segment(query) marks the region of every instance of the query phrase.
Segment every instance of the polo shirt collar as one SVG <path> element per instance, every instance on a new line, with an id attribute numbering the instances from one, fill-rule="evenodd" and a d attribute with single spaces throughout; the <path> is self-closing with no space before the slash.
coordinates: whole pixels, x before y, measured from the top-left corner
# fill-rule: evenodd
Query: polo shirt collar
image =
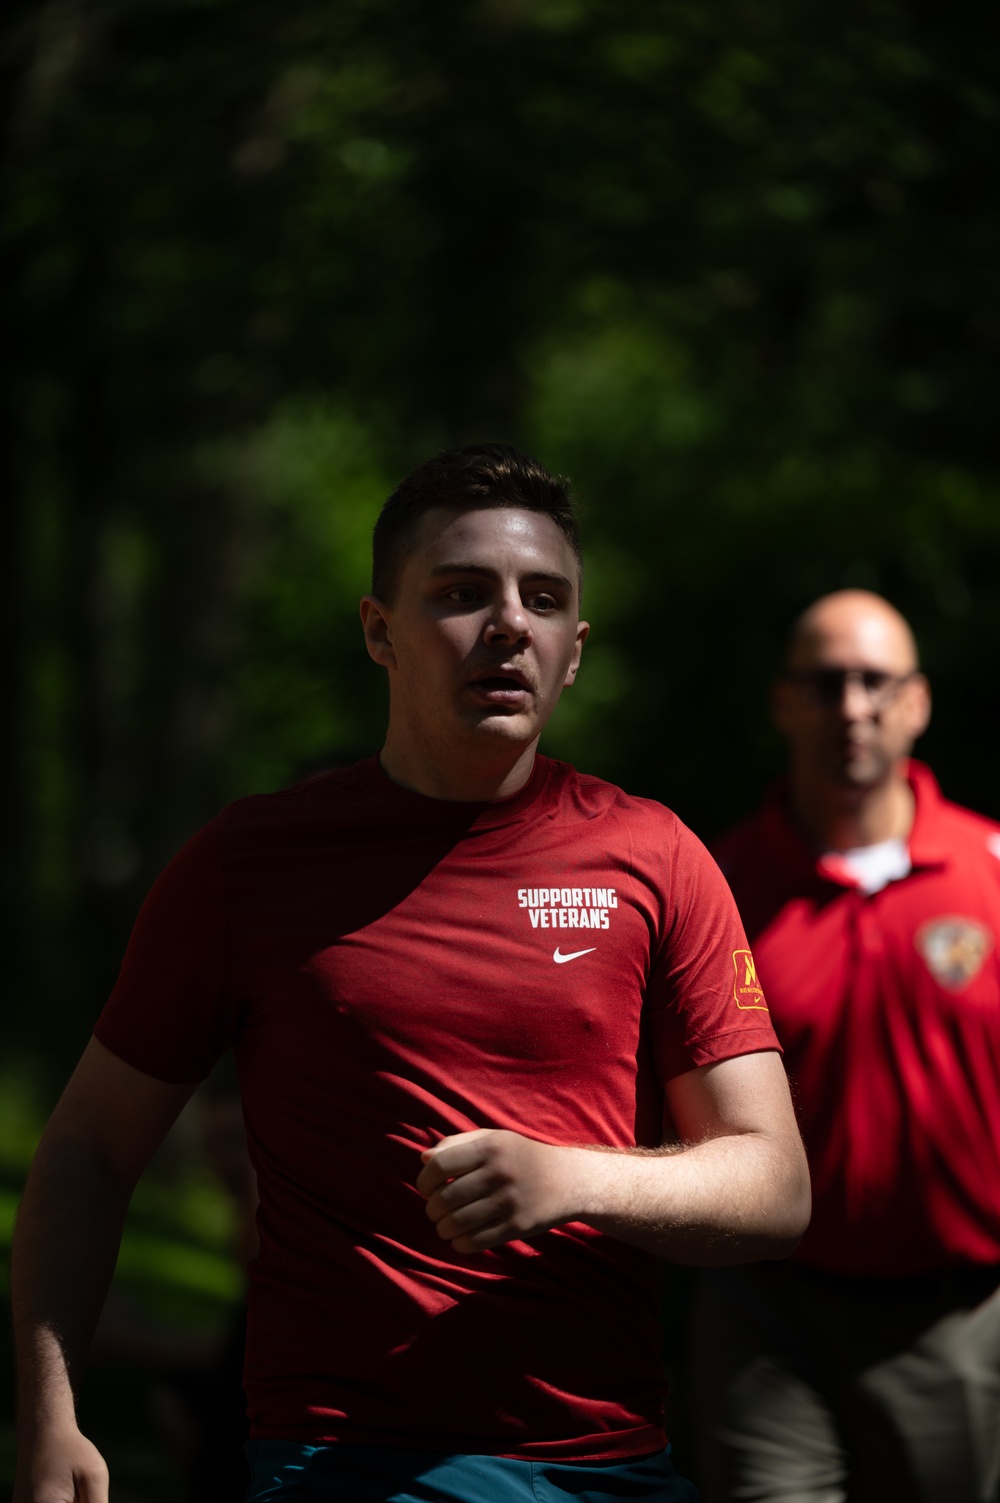
<path id="1" fill-rule="evenodd" d="M 783 865 L 805 877 L 807 873 L 844 888 L 857 888 L 857 879 L 834 853 L 817 854 L 795 825 L 789 813 L 787 779 L 782 779 L 772 789 L 762 809 L 764 836 Z M 914 822 L 907 842 L 912 870 L 945 866 L 950 858 L 943 822 L 945 803 L 934 775 L 926 764 L 910 759 L 906 765 L 906 776 L 914 795 L 915 805 Z"/>
<path id="2" fill-rule="evenodd" d="M 950 858 L 949 844 L 945 823 L 946 804 L 934 775 L 927 765 L 912 759 L 907 763 L 907 777 L 915 797 L 915 817 L 908 843 L 913 869 L 946 866 Z"/>

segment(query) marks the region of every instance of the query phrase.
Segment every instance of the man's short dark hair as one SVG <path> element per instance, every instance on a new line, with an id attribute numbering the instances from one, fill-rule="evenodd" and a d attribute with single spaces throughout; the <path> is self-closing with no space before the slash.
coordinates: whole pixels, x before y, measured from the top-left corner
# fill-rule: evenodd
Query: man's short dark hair
<path id="1" fill-rule="evenodd" d="M 404 562 L 412 548 L 420 517 L 437 505 L 463 510 L 493 507 L 521 508 L 545 514 L 553 520 L 572 547 L 582 579 L 582 557 L 577 519 L 567 479 L 551 475 L 538 461 L 507 444 L 481 443 L 448 450 L 419 465 L 396 488 L 383 505 L 372 535 L 372 593 L 388 604 L 394 599 Z"/>

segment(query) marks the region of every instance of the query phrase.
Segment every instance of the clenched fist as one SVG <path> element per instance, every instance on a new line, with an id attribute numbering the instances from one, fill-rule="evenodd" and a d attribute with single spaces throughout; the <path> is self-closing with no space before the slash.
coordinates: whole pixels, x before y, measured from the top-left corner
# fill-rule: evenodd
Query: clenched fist
<path id="1" fill-rule="evenodd" d="M 472 1253 L 520 1239 L 530 1238 L 582 1214 L 585 1168 L 580 1161 L 594 1157 L 587 1150 L 550 1145 L 503 1129 L 482 1129 L 449 1136 L 422 1154 L 424 1165 L 415 1184 L 427 1200 L 426 1213 L 436 1225 L 439 1236 L 459 1252 Z"/>
<path id="2" fill-rule="evenodd" d="M 67 1426 L 64 1430 L 38 1436 L 31 1442 L 26 1440 L 19 1448 L 19 1465 L 13 1497 L 15 1503 L 108 1503 L 108 1469 L 102 1457 L 92 1443 L 73 1426 Z"/>

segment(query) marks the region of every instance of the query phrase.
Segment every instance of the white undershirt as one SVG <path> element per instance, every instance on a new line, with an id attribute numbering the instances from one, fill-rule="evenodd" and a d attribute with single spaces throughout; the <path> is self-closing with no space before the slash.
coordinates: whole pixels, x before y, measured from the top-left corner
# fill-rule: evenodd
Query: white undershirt
<path id="1" fill-rule="evenodd" d="M 835 858 L 846 867 L 866 894 L 871 895 L 881 890 L 892 881 L 905 877 L 913 869 L 907 843 L 901 838 L 893 838 L 879 843 L 827 854 Z"/>

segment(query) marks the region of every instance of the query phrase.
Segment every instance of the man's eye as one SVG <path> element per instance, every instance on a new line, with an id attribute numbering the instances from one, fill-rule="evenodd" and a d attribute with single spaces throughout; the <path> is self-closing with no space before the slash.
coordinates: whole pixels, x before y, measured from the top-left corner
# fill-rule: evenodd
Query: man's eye
<path id="1" fill-rule="evenodd" d="M 558 609 L 558 601 L 551 595 L 546 593 L 529 597 L 527 603 L 531 609 L 538 610 L 546 612 Z"/>
<path id="2" fill-rule="evenodd" d="M 472 604 L 477 598 L 477 592 L 472 586 L 459 586 L 453 588 L 447 592 L 447 598 L 458 604 Z"/>

